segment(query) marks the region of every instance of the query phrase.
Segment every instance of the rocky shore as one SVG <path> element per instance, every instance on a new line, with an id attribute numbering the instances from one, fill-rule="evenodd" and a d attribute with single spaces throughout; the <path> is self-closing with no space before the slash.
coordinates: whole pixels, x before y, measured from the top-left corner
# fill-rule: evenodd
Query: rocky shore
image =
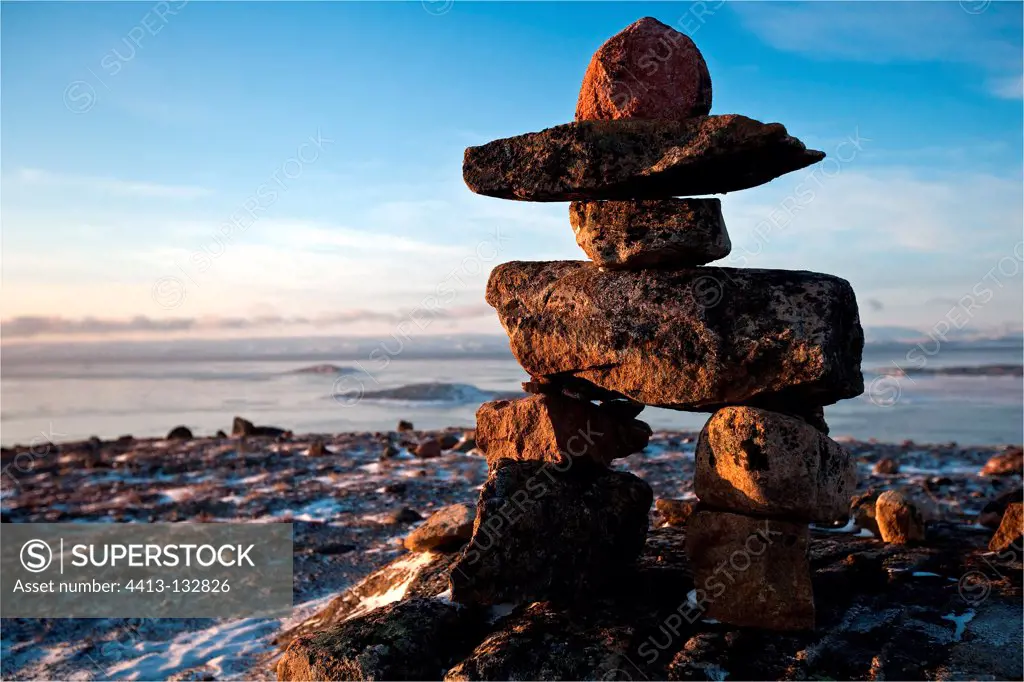
<path id="1" fill-rule="evenodd" d="M 693 574 L 684 553 L 684 522 L 693 499 L 697 432 L 653 432 L 644 451 L 613 461 L 612 470 L 633 473 L 651 486 L 655 497 L 646 544 L 635 570 L 609 594 L 609 602 L 571 616 L 548 602 L 494 608 L 460 649 L 438 655 L 433 677 L 496 679 L 510 676 L 705 679 L 719 669 L 731 679 L 811 676 L 870 677 L 872 666 L 896 678 L 1020 679 L 1020 554 L 987 550 L 1009 502 L 1020 501 L 1020 448 L 861 442 L 836 437 L 857 461 L 858 483 L 846 526 L 812 529 L 809 552 L 820 627 L 813 633 L 775 635 L 685 618 Z M 294 619 L 283 621 L 7 619 L 3 623 L 2 676 L 7 679 L 273 679 L 283 652 L 299 635 L 369 616 L 392 602 L 446 596 L 449 570 L 465 537 L 457 534 L 431 551 L 409 551 L 404 542 L 433 514 L 452 504 L 475 505 L 487 476 L 487 461 L 473 446 L 473 432 L 458 428 L 426 432 L 405 425 L 394 432 L 100 440 L 3 450 L 2 514 L 4 522 L 294 522 Z M 887 543 L 878 536 L 873 515 L 879 492 L 899 489 L 923 514 L 926 536 L 913 546 Z M 760 646 L 759 668 L 735 652 Z"/>

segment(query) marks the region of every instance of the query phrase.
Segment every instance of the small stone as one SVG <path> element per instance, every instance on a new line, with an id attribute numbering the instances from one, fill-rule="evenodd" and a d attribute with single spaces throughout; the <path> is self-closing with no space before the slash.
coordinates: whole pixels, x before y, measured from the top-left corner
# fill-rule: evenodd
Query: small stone
<path id="1" fill-rule="evenodd" d="M 504 400 L 484 403 L 477 412 L 476 439 L 490 464 L 503 459 L 540 461 L 562 463 L 573 457 L 583 457 L 603 465 L 641 450 L 647 445 L 651 430 L 646 424 L 634 419 L 619 419 L 612 410 L 561 395 L 541 394 L 515 400 Z"/>
<path id="2" fill-rule="evenodd" d="M 475 437 L 475 431 L 473 432 L 465 432 L 460 440 L 455 445 L 453 448 L 456 452 L 464 453 L 468 453 L 477 448 L 477 443 Z"/>
<path id="3" fill-rule="evenodd" d="M 426 459 L 440 457 L 442 453 L 442 447 L 439 441 L 435 439 L 429 439 L 418 444 L 414 451 L 415 456 Z"/>
<path id="4" fill-rule="evenodd" d="M 612 121 L 580 121 L 465 149 L 462 177 L 471 191 L 487 196 L 524 201 L 572 201 L 656 199 L 726 193 L 755 187 L 822 160 L 824 152 L 809 150 L 779 123 L 766 124 L 740 115 L 696 117 L 681 121 L 616 120 Z"/>
<path id="5" fill-rule="evenodd" d="M 397 425 L 397 431 L 401 432 L 406 431 L 410 431 L 414 430 L 413 423 L 405 420 L 400 420 Z"/>
<path id="6" fill-rule="evenodd" d="M 988 545 L 990 551 L 1000 552 L 1014 545 L 1020 551 L 1024 551 L 1024 545 L 1020 541 L 1024 531 L 1024 505 L 1020 502 L 1014 502 L 1007 507 L 999 527 Z"/>
<path id="7" fill-rule="evenodd" d="M 854 293 L 847 281 L 829 275 L 796 271 L 700 267 L 686 270 L 603 271 L 592 263 L 580 261 L 510 262 L 494 267 L 487 286 L 487 302 L 496 309 L 518 363 L 534 377 L 553 376 L 564 386 L 570 381 L 587 382 L 651 406 L 702 411 L 785 395 L 791 403 L 799 399 L 820 407 L 864 392 L 860 366 L 864 340 Z"/>
<path id="8" fill-rule="evenodd" d="M 473 506 L 462 504 L 455 504 L 443 508 L 427 518 L 426 522 L 404 539 L 404 547 L 413 552 L 432 551 L 448 551 L 458 548 L 469 540 L 472 534 L 476 511 Z"/>
<path id="9" fill-rule="evenodd" d="M 407 490 L 408 484 L 404 482 L 396 482 L 394 483 L 390 483 L 383 486 L 383 492 L 390 494 L 397 494 L 395 495 L 404 494 Z"/>
<path id="10" fill-rule="evenodd" d="M 994 529 L 998 528 L 1009 505 L 1015 502 L 1021 502 L 1024 497 L 1024 489 L 1018 488 L 1007 491 L 986 503 L 979 515 L 978 524 Z"/>
<path id="11" fill-rule="evenodd" d="M 233 421 L 232 436 L 237 437 L 273 437 L 278 438 L 290 435 L 290 432 L 282 428 L 271 426 L 256 426 L 251 422 L 240 417 L 236 416 Z"/>
<path id="12" fill-rule="evenodd" d="M 394 524 L 405 524 L 414 523 L 423 519 L 423 516 L 411 508 L 406 507 L 392 513 L 391 518 L 391 522 Z"/>
<path id="13" fill-rule="evenodd" d="M 875 463 L 873 469 L 873 473 L 877 475 L 891 475 L 898 474 L 900 470 L 899 464 L 896 460 L 889 458 L 884 458 Z"/>
<path id="14" fill-rule="evenodd" d="M 847 451 L 812 426 L 799 419 L 752 407 L 727 407 L 716 412 L 702 430 L 697 442 L 694 490 L 702 502 L 714 507 L 755 515 L 764 515 L 821 522 L 848 520 L 849 500 L 856 484 L 856 464 Z"/>
<path id="15" fill-rule="evenodd" d="M 548 599 L 572 600 L 591 595 L 620 576 L 634 563 L 645 544 L 649 511 L 653 497 L 650 486 L 632 474 L 590 467 L 585 470 L 558 468 L 547 462 L 502 460 L 492 469 L 480 493 L 473 536 L 451 573 L 452 599 L 460 603 L 489 605 Z"/>
<path id="16" fill-rule="evenodd" d="M 166 437 L 167 440 L 189 440 L 193 439 L 193 434 L 190 429 L 184 426 L 177 426 L 168 433 Z"/>
<path id="17" fill-rule="evenodd" d="M 326 447 L 322 439 L 316 438 L 311 444 L 308 451 L 308 456 L 318 457 L 332 454 Z"/>
<path id="18" fill-rule="evenodd" d="M 707 66 L 699 50 L 688 36 L 651 17 L 644 17 L 624 29 L 605 42 L 594 54 L 584 76 L 576 109 L 576 120 L 633 118 L 642 119 L 682 119 L 709 114 L 712 102 L 712 85 Z"/>
<path id="19" fill-rule="evenodd" d="M 394 444 L 388 443 L 385 447 L 381 453 L 380 458 L 383 460 L 390 459 L 398 455 L 400 451 Z"/>
<path id="20" fill-rule="evenodd" d="M 687 521 L 686 552 L 693 565 L 695 591 L 693 613 L 706 608 L 703 616 L 733 625 L 779 630 L 801 630 L 814 628 L 815 613 L 808 555 L 809 530 L 805 524 L 756 518 L 725 512 L 698 510 Z"/>
<path id="21" fill-rule="evenodd" d="M 729 255 L 731 245 L 718 199 L 666 199 L 660 200 L 573 202 L 570 206 L 570 221 L 578 244 L 597 265 L 612 269 L 682 268 L 705 264 Z"/>
<path id="22" fill-rule="evenodd" d="M 694 502 L 675 499 L 658 498 L 655 502 L 655 508 L 665 525 L 683 527 L 694 509 Z"/>
<path id="23" fill-rule="evenodd" d="M 228 438 L 228 435 L 222 430 L 218 430 L 215 434 L 215 438 L 221 439 Z"/>
<path id="24" fill-rule="evenodd" d="M 1024 451 L 1019 447 L 1014 447 L 1000 454 L 994 456 L 988 460 L 980 472 L 981 476 L 1009 476 L 1013 475 L 1020 476 L 1024 471 Z"/>
<path id="25" fill-rule="evenodd" d="M 886 542 L 893 544 L 909 544 L 923 541 L 925 537 L 925 521 L 920 511 L 907 497 L 897 490 L 890 490 L 882 493 L 877 499 L 875 509 L 875 520 L 878 526 L 881 538 Z"/>
<path id="26" fill-rule="evenodd" d="M 457 434 L 448 432 L 444 434 L 437 439 L 440 445 L 443 450 L 451 450 L 457 445 L 461 438 Z"/>

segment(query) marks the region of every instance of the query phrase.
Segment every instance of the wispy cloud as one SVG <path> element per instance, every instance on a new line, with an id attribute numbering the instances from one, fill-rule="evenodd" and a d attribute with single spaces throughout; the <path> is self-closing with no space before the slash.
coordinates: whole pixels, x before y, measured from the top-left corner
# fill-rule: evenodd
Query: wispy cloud
<path id="1" fill-rule="evenodd" d="M 292 316 L 268 315 L 249 317 L 206 317 L 154 318 L 145 316 L 117 319 L 89 317 L 79 318 L 68 318 L 57 316 L 22 316 L 0 321 L 0 329 L 5 339 L 22 339 L 40 337 L 110 336 L 115 335 L 179 332 L 210 332 L 241 331 L 265 328 L 300 327 L 329 328 L 362 323 L 378 323 L 397 324 L 407 320 L 452 320 L 471 319 L 493 315 L 493 310 L 484 303 L 444 309 L 419 309 L 384 311 L 358 309 L 329 312 L 312 316 Z"/>
<path id="2" fill-rule="evenodd" d="M 54 188 L 72 188 L 110 195 L 129 197 L 175 199 L 189 200 L 210 195 L 212 191 L 203 187 L 187 185 L 173 185 L 139 181 L 133 181 L 107 177 L 85 176 L 59 173 L 41 169 L 23 168 L 18 171 L 16 178 L 21 184 L 31 187 Z"/>

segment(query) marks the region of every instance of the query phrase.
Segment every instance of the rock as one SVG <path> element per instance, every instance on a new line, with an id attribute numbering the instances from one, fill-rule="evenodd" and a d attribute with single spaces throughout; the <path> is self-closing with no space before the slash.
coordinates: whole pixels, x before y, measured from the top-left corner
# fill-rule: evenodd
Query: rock
<path id="1" fill-rule="evenodd" d="M 646 121 L 642 120 L 580 121 L 465 149 L 463 175 L 468 188 L 478 194 L 506 199 L 532 201 L 613 200 L 656 199 L 724 193 L 755 187 L 782 175 L 821 161 L 825 153 L 808 149 L 779 123 L 766 124 L 740 115 L 695 117 L 684 121 Z"/>
<path id="2" fill-rule="evenodd" d="M 1024 531 L 1024 505 L 1020 502 L 1014 502 L 1007 507 L 999 527 L 988 545 L 990 551 L 1000 552 L 1014 546 L 1019 551 L 1024 551 L 1024 544 L 1020 541 Z"/>
<path id="3" fill-rule="evenodd" d="M 468 542 L 472 534 L 476 511 L 474 507 L 463 504 L 454 504 L 443 508 L 430 516 L 425 523 L 413 531 L 404 541 L 405 548 L 413 552 L 432 551 L 449 551 L 457 548 Z"/>
<path id="4" fill-rule="evenodd" d="M 287 430 L 271 426 L 256 426 L 251 422 L 240 417 L 236 416 L 233 421 L 232 434 L 233 437 L 280 437 L 289 434 Z"/>
<path id="5" fill-rule="evenodd" d="M 896 460 L 889 458 L 882 458 L 873 466 L 873 473 L 877 475 L 891 475 L 898 474 L 900 470 L 899 464 Z"/>
<path id="6" fill-rule="evenodd" d="M 399 454 L 400 450 L 392 443 L 388 443 L 382 451 L 380 457 L 381 460 L 391 459 Z"/>
<path id="7" fill-rule="evenodd" d="M 979 515 L 978 522 L 979 524 L 993 529 L 998 528 L 1002 521 L 1003 515 L 1010 504 L 1014 502 L 1021 502 L 1024 497 L 1024 489 L 1018 488 L 1007 491 L 986 503 Z"/>
<path id="8" fill-rule="evenodd" d="M 779 630 L 813 629 L 815 621 L 815 611 L 808 555 L 809 532 L 806 525 L 775 520 L 762 519 L 724 512 L 697 510 L 687 521 L 686 550 L 694 569 L 695 604 L 704 610 L 704 616 L 734 625 Z"/>
<path id="9" fill-rule="evenodd" d="M 221 439 L 228 438 L 228 435 L 222 430 L 218 430 L 215 434 L 215 438 Z"/>
<path id="10" fill-rule="evenodd" d="M 479 497 L 473 536 L 451 573 L 452 599 L 465 604 L 497 604 L 539 599 L 574 600 L 595 592 L 630 567 L 643 547 L 648 525 L 648 513 L 653 497 L 650 486 L 632 474 L 592 468 L 579 469 L 571 460 L 560 471 L 546 462 L 502 460 L 493 467 Z"/>
<path id="11" fill-rule="evenodd" d="M 475 431 L 471 432 L 467 431 L 463 435 L 461 439 L 457 442 L 453 448 L 457 452 L 464 453 L 468 453 L 477 448 L 477 443 L 475 437 Z"/>
<path id="12" fill-rule="evenodd" d="M 1024 451 L 1019 447 L 1009 448 L 1006 452 L 994 456 L 988 460 L 980 472 L 981 476 L 1009 476 L 1013 475 L 1020 476 L 1024 471 Z"/>
<path id="13" fill-rule="evenodd" d="M 415 456 L 426 459 L 440 457 L 442 453 L 442 445 L 437 439 L 430 439 L 422 442 L 417 445 L 414 451 Z"/>
<path id="14" fill-rule="evenodd" d="M 449 432 L 444 434 L 437 439 L 440 445 L 443 450 L 451 450 L 459 443 L 460 439 L 458 435 Z"/>
<path id="15" fill-rule="evenodd" d="M 405 420 L 400 420 L 397 425 L 397 431 L 401 432 L 414 430 L 413 423 Z"/>
<path id="16" fill-rule="evenodd" d="M 320 633 L 302 635 L 293 640 L 277 664 L 276 672 L 279 680 L 302 681 L 329 680 L 437 680 L 460 654 L 471 648 L 473 642 L 479 635 L 480 623 L 472 613 L 440 600 L 418 598 L 390 605 Z"/>
<path id="17" fill-rule="evenodd" d="M 832 276 L 801 271 L 719 268 L 706 267 L 674 271 L 602 271 L 592 263 L 578 261 L 512 262 L 494 267 L 488 284 L 487 302 L 497 310 L 518 362 L 533 376 L 557 375 L 560 383 L 573 379 L 585 381 L 648 405 L 698 411 L 713 411 L 723 406 L 776 396 L 823 406 L 864 392 L 860 367 L 863 339 L 855 298 L 848 281 Z"/>
<path id="18" fill-rule="evenodd" d="M 576 120 L 649 119 L 680 120 L 708 114 L 712 103 L 712 85 L 707 66 L 699 50 L 688 36 L 650 17 L 644 17 L 624 29 L 604 43 L 593 56 L 584 76 L 576 110 Z"/>
<path id="19" fill-rule="evenodd" d="M 424 517 L 416 511 L 407 507 L 396 511 L 390 516 L 392 524 L 405 524 L 414 523 L 423 519 Z"/>
<path id="20" fill-rule="evenodd" d="M 848 519 L 849 499 L 856 486 L 856 464 L 847 451 L 812 426 L 799 419 L 752 407 L 727 407 L 716 412 L 704 427 L 697 441 L 694 491 L 702 502 L 713 507 L 754 515 L 764 515 L 799 520 L 826 522 Z"/>
<path id="21" fill-rule="evenodd" d="M 876 537 L 880 537 L 880 531 L 875 516 L 875 507 L 879 493 L 871 490 L 856 496 L 851 499 L 850 512 L 855 524 L 859 528 L 869 530 Z"/>
<path id="22" fill-rule="evenodd" d="M 326 447 L 322 439 L 316 438 L 311 444 L 308 451 L 308 456 L 318 457 L 333 454 Z"/>
<path id="23" fill-rule="evenodd" d="M 166 436 L 166 440 L 189 440 L 193 439 L 193 434 L 190 429 L 184 426 L 177 426 L 170 431 Z"/>
<path id="24" fill-rule="evenodd" d="M 896 490 L 889 490 L 880 494 L 876 502 L 875 511 L 875 520 L 879 529 L 879 535 L 884 541 L 895 544 L 907 544 L 924 541 L 925 535 L 925 521 L 920 511 L 904 494 Z"/>
<path id="25" fill-rule="evenodd" d="M 665 525 L 680 527 L 684 527 L 687 520 L 693 511 L 694 507 L 694 503 L 690 501 L 660 498 L 655 501 L 655 508 Z"/>
<path id="26" fill-rule="evenodd" d="M 613 413 L 591 403 L 559 395 L 532 395 L 516 400 L 504 400 L 485 403 L 478 409 L 476 435 L 478 445 L 492 465 L 502 459 L 539 461 L 557 463 L 565 462 L 573 457 L 583 457 L 602 465 L 642 450 L 647 444 L 652 431 L 647 424 L 634 419 L 618 419 Z"/>
<path id="27" fill-rule="evenodd" d="M 730 253 L 731 244 L 721 212 L 721 202 L 716 199 L 666 199 L 662 200 L 573 202 L 570 206 L 570 220 L 578 244 L 597 265 L 612 269 L 674 268 L 697 266 L 723 258 Z"/>
<path id="28" fill-rule="evenodd" d="M 404 494 L 407 490 L 408 484 L 404 482 L 396 482 L 394 483 L 390 483 L 384 486 L 383 491 L 390 494 Z"/>

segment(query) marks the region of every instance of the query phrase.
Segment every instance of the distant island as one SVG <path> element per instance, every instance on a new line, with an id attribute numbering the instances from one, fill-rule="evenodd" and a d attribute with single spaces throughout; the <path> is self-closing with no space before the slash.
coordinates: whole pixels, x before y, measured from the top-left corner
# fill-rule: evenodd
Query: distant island
<path id="1" fill-rule="evenodd" d="M 930 368 L 926 367 L 920 368 L 883 367 L 874 370 L 876 374 L 895 376 L 914 375 L 937 376 L 1024 376 L 1024 365 L 1018 364 L 993 364 L 991 365 L 969 366 L 961 366 Z"/>
<path id="2" fill-rule="evenodd" d="M 318 364 L 290 371 L 289 374 L 309 374 L 324 375 L 347 374 L 356 371 L 352 368 L 348 367 L 343 367 L 331 364 Z"/>

